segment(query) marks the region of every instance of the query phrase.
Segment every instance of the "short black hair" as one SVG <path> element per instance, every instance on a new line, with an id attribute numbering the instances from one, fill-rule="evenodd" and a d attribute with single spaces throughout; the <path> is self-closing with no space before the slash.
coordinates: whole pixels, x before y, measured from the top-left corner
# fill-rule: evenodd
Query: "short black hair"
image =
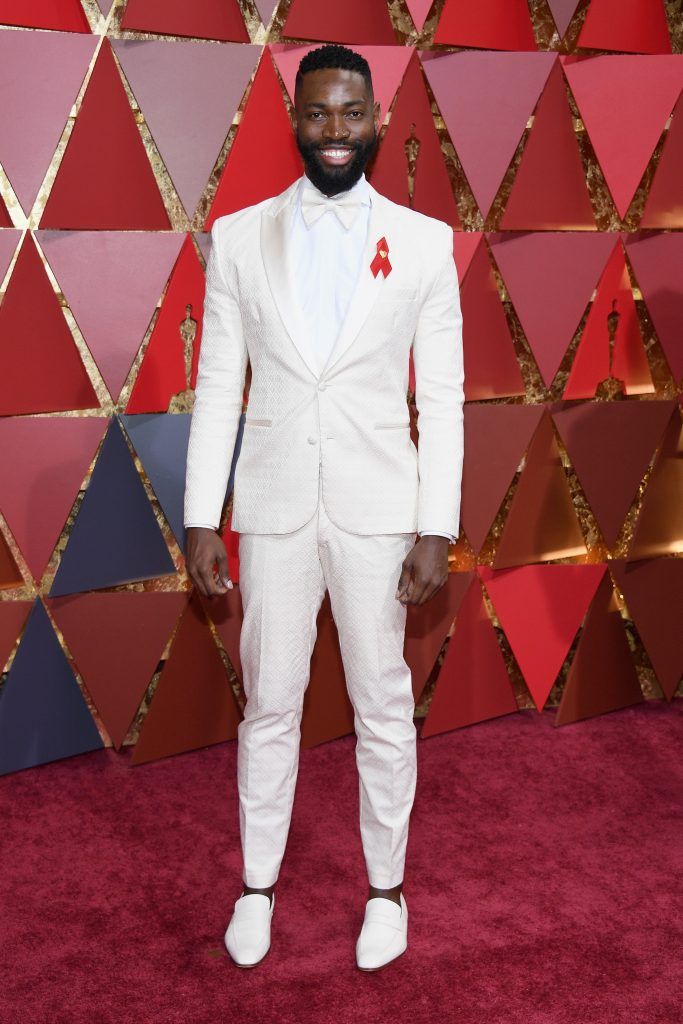
<path id="1" fill-rule="evenodd" d="M 370 98 L 374 102 L 374 93 L 370 68 L 366 59 L 360 54 L 340 44 L 326 44 L 308 52 L 300 61 L 296 75 L 295 84 L 295 96 L 301 86 L 303 75 L 310 71 L 332 68 L 338 68 L 357 72 L 363 76 Z"/>

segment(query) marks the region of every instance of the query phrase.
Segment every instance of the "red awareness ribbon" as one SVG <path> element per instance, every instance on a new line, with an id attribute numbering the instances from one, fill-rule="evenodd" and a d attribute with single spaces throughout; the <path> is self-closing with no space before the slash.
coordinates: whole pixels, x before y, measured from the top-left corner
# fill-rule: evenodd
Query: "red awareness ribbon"
<path id="1" fill-rule="evenodd" d="M 377 242 L 377 251 L 369 267 L 375 277 L 381 269 L 386 279 L 392 268 L 388 258 L 389 247 L 384 236 Z"/>

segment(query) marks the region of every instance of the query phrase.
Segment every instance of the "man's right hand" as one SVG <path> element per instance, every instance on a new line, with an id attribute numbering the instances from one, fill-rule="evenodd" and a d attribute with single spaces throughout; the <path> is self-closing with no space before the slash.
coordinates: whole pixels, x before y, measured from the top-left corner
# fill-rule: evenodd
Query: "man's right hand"
<path id="1" fill-rule="evenodd" d="M 203 527 L 188 527 L 186 531 L 186 567 L 190 576 L 202 595 L 206 597 L 221 596 L 234 586 L 229 575 L 227 554 L 224 543 L 216 531 Z M 213 575 L 217 564 L 217 576 Z"/>

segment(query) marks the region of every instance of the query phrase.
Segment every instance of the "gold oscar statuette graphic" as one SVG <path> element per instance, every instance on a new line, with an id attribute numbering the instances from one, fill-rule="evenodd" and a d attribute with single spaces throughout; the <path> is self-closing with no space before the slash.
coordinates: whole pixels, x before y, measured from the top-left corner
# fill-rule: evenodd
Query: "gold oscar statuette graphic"
<path id="1" fill-rule="evenodd" d="M 410 126 L 410 136 L 405 140 L 404 146 L 408 167 L 407 173 L 408 181 L 408 187 L 409 205 L 412 210 L 414 201 L 415 175 L 418 155 L 421 146 L 421 142 L 415 135 L 415 124 L 413 121 Z"/>
<path id="2" fill-rule="evenodd" d="M 620 400 L 626 398 L 626 391 L 624 381 L 612 375 L 614 349 L 620 314 L 615 308 L 617 299 L 612 299 L 612 311 L 607 315 L 609 354 L 609 370 L 607 378 L 599 382 L 595 391 L 595 398 L 601 400 Z"/>
<path id="3" fill-rule="evenodd" d="M 168 413 L 181 412 L 187 413 L 191 412 L 194 404 L 194 392 L 191 387 L 191 379 L 194 348 L 194 343 L 197 333 L 197 322 L 192 316 L 192 306 L 188 303 L 186 307 L 186 315 L 179 325 L 179 333 L 182 341 L 184 362 L 185 390 L 173 395 L 169 403 Z"/>

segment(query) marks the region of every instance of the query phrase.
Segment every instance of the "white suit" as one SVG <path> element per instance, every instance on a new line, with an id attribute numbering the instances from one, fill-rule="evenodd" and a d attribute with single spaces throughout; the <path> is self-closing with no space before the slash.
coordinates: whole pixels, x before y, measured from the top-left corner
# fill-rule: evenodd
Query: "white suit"
<path id="1" fill-rule="evenodd" d="M 410 812 L 415 788 L 415 733 L 410 672 L 403 658 L 406 608 L 394 597 L 402 562 L 422 530 L 458 536 L 463 448 L 463 384 L 462 323 L 451 226 L 391 202 L 368 184 L 371 201 L 368 228 L 357 285 L 330 355 L 323 361 L 297 299 L 290 239 L 302 178 L 279 195 L 215 220 L 208 266 L 202 341 L 188 451 L 184 525 L 219 525 L 240 415 L 247 361 L 251 362 L 252 378 L 242 443 L 235 471 L 232 528 L 240 534 L 240 586 L 244 615 L 240 645 L 246 704 L 239 730 L 238 775 L 244 880 L 251 887 L 267 887 L 277 879 L 288 831 L 298 764 L 299 728 L 319 605 L 329 589 L 357 731 L 361 834 L 370 884 L 387 889 L 402 881 Z M 415 369 L 419 448 L 412 443 L 406 399 L 411 344 Z M 374 276 L 370 267 L 382 238 L 387 242 L 391 272 Z"/>

